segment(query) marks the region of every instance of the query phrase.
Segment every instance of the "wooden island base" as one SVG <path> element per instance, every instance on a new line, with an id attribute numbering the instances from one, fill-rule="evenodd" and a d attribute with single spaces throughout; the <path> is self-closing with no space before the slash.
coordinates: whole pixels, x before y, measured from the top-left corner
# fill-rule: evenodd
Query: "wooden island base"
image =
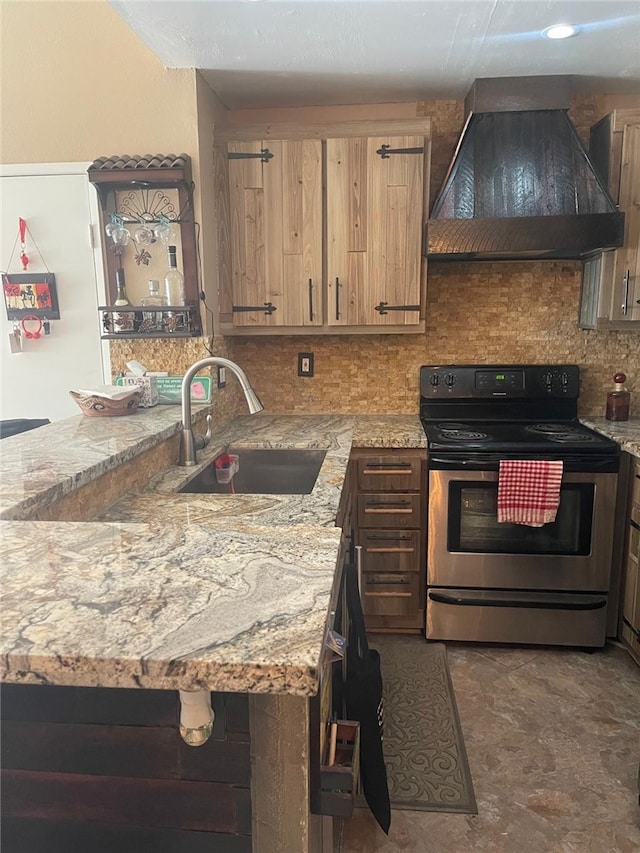
<path id="1" fill-rule="evenodd" d="M 2 737 L 1 838 L 2 853 L 55 853 L 72 850 L 111 853 L 115 850 L 156 853 L 247 853 L 253 851 L 321 851 L 321 819 L 308 813 L 308 702 L 303 697 L 212 693 L 212 703 L 216 716 L 213 735 L 203 747 L 187 747 L 178 734 L 178 695 L 174 691 L 3 684 L 1 694 Z"/>

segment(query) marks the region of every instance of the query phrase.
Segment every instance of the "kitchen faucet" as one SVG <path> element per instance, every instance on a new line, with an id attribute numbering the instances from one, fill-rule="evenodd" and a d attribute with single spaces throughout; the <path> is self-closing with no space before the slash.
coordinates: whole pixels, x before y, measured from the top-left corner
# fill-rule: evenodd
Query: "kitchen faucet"
<path id="1" fill-rule="evenodd" d="M 184 375 L 181 386 L 182 408 L 182 432 L 179 465 L 189 467 L 196 465 L 196 451 L 204 448 L 209 442 L 211 438 L 211 415 L 207 416 L 207 431 L 205 435 L 194 436 L 191 426 L 191 382 L 194 376 L 202 369 L 209 366 L 225 367 L 235 374 L 239 381 L 245 396 L 250 413 L 255 414 L 263 410 L 263 406 L 252 387 L 245 373 L 235 362 L 222 357 L 212 356 L 200 360 L 190 366 Z"/>

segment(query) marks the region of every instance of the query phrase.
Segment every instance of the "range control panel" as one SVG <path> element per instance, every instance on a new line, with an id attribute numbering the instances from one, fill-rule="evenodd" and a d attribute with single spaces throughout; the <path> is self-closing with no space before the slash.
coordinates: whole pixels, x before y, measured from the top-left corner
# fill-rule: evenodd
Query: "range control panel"
<path id="1" fill-rule="evenodd" d="M 420 389 L 422 397 L 434 399 L 485 399 L 496 398 L 519 399 L 537 399 L 544 398 L 577 399 L 579 395 L 579 369 L 577 365 L 441 365 L 420 367 Z"/>

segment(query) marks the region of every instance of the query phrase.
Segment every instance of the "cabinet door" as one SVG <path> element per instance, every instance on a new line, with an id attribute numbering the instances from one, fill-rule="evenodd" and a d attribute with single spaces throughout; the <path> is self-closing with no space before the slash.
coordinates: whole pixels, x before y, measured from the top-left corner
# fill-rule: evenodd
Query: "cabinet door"
<path id="1" fill-rule="evenodd" d="M 421 136 L 391 136 L 393 137 L 327 139 L 327 267 L 328 325 L 345 325 L 376 326 L 417 324 L 420 320 L 421 239 L 422 235 L 424 163 L 425 139 Z M 409 149 L 411 153 L 385 153 L 394 149 Z"/>
<path id="2" fill-rule="evenodd" d="M 623 134 L 622 160 L 620 176 L 619 201 L 619 209 L 625 213 L 625 226 L 624 245 L 616 251 L 611 309 L 611 321 L 640 320 L 640 125 L 626 125 Z"/>
<path id="3" fill-rule="evenodd" d="M 322 278 L 322 204 L 321 143 L 317 140 L 264 140 L 228 143 L 232 261 L 233 322 L 235 326 L 314 326 L 322 324 L 321 282 Z M 263 157 L 253 156 L 266 150 Z"/>
<path id="4" fill-rule="evenodd" d="M 632 484 L 625 580 L 623 602 L 623 620 L 621 634 L 623 638 L 640 664 L 640 463 L 636 463 L 632 475 Z"/>

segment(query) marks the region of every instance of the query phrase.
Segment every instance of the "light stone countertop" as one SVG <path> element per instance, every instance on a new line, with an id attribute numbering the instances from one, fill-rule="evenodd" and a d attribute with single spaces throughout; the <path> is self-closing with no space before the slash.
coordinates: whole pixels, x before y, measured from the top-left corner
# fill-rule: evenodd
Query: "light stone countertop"
<path id="1" fill-rule="evenodd" d="M 145 521 L 152 517 L 162 517 L 181 524 L 206 524 L 213 517 L 240 518 L 267 525 L 311 524 L 320 527 L 334 527 L 341 496 L 351 447 L 426 448 L 426 437 L 418 416 L 342 416 L 338 415 L 276 416 L 262 414 L 240 417 L 215 439 L 215 444 L 198 453 L 198 465 L 190 469 L 174 468 L 162 474 L 143 492 L 127 495 L 110 507 L 101 520 L 111 521 Z M 178 489 L 195 476 L 219 454 L 229 447 L 327 449 L 327 453 L 311 495 L 226 494 L 222 495 L 177 493 Z"/>
<path id="2" fill-rule="evenodd" d="M 264 414 L 238 419 L 203 452 L 195 469 L 173 469 L 160 475 L 149 493 L 124 497 L 103 519 L 89 522 L 2 521 L 2 616 L 0 644 L 0 678 L 12 682 L 95 686 L 225 690 L 309 695 L 315 693 L 331 594 L 337 566 L 341 531 L 334 526 L 351 446 L 424 447 L 426 442 L 418 416 L 275 416 Z M 22 519 L 176 433 L 180 427 L 177 407 L 158 407 L 122 419 L 71 418 L 1 442 L 1 518 Z M 230 444 L 240 447 L 313 447 L 328 450 L 312 495 L 176 495 L 174 490 Z"/>
<path id="3" fill-rule="evenodd" d="M 65 523 L 62 535 L 59 523 L 0 522 L 3 545 L 3 594 L 0 666 L 4 682 L 168 689 L 194 689 L 310 695 L 317 692 L 318 668 L 341 533 L 340 529 L 272 528 L 223 524 L 213 527 L 149 524 Z"/>
<path id="4" fill-rule="evenodd" d="M 135 414 L 121 417 L 92 418 L 79 415 L 39 427 L 31 431 L 2 439 L 0 443 L 0 519 L 26 519 L 34 512 L 51 504 L 78 488 L 123 464 L 149 448 L 153 447 L 180 431 L 180 406 L 157 406 L 150 409 L 138 409 Z M 212 407 L 194 407 L 194 419 L 204 416 Z"/>
<path id="5" fill-rule="evenodd" d="M 617 442 L 620 446 L 622 450 L 640 459 L 640 418 L 633 418 L 624 422 L 614 422 L 606 420 L 604 417 L 580 417 L 579 419 L 582 424 Z"/>

